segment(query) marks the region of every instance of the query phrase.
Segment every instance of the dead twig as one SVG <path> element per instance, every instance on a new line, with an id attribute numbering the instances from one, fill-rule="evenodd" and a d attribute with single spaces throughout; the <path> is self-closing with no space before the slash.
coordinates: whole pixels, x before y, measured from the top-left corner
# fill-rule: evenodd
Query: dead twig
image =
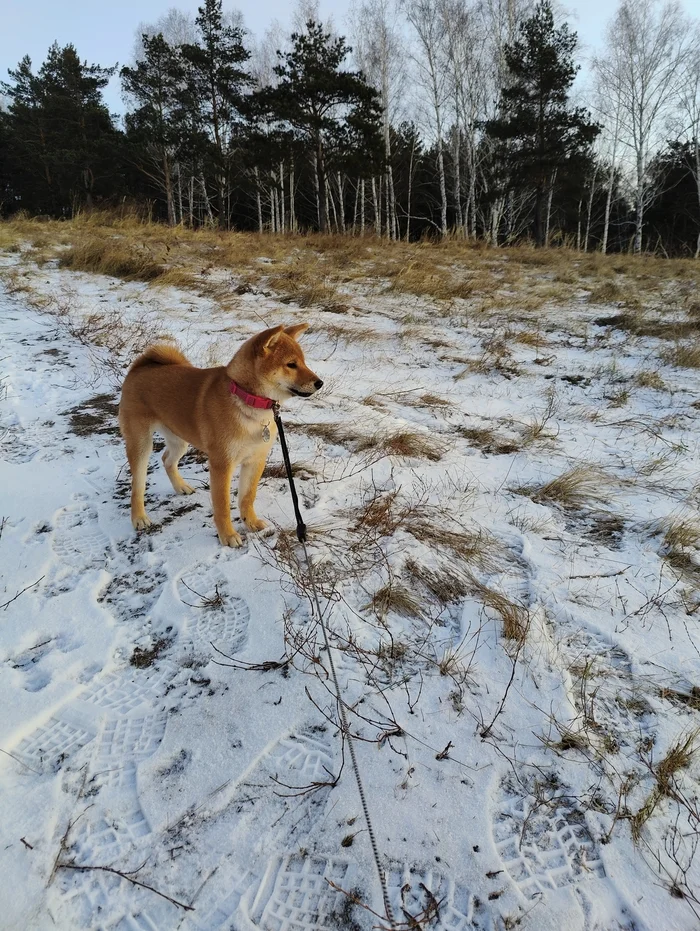
<path id="1" fill-rule="evenodd" d="M 271 661 L 264 661 L 261 663 L 249 663 L 231 656 L 218 649 L 212 641 L 211 644 L 212 648 L 220 655 L 231 661 L 228 663 L 222 663 L 215 660 L 211 660 L 216 664 L 225 667 L 241 669 L 248 671 L 261 671 L 265 672 L 273 670 L 286 668 L 289 664 L 289 660 Z"/>
<path id="2" fill-rule="evenodd" d="M 213 596 L 206 596 L 196 590 L 190 586 L 182 579 L 182 584 L 193 594 L 201 599 L 201 604 L 194 604 L 182 601 L 185 605 L 198 609 L 220 607 L 224 605 L 224 600 L 219 590 L 218 584 L 215 584 L 215 591 Z"/>
<path id="3" fill-rule="evenodd" d="M 510 677 L 498 708 L 492 720 L 480 733 L 482 739 L 488 737 L 497 719 L 502 713 L 504 709 L 509 692 L 514 680 L 519 656 L 525 642 L 525 637 L 523 637 L 518 642 L 515 652 L 512 658 L 512 665 Z"/>
<path id="4" fill-rule="evenodd" d="M 135 885 L 150 891 L 174 905 L 186 911 L 194 911 L 193 907 L 179 901 L 149 885 L 138 880 L 128 873 L 116 869 L 111 867 L 99 865 L 80 865 L 72 863 L 58 863 L 55 869 L 67 869 L 84 872 L 93 871 L 101 871 L 115 875 Z"/>
<path id="5" fill-rule="evenodd" d="M 569 580 L 576 579 L 606 578 L 612 578 L 623 575 L 626 572 L 631 568 L 631 565 L 616 572 L 599 574 L 599 573 L 576 575 L 570 575 Z"/>
<path id="6" fill-rule="evenodd" d="M 0 748 L 0 752 L 8 756 L 28 769 L 32 772 L 38 775 L 43 775 L 40 771 L 36 770 L 31 767 L 18 757 L 10 752 Z"/>
<path id="7" fill-rule="evenodd" d="M 4 603 L 0 605 L 0 610 L 4 610 L 12 603 L 16 600 L 23 594 L 30 589 L 36 586 L 42 581 L 45 576 L 43 574 L 39 579 L 24 588 L 20 591 L 16 593 L 13 597 Z M 1 533 L 1 527 L 0 530 Z"/>

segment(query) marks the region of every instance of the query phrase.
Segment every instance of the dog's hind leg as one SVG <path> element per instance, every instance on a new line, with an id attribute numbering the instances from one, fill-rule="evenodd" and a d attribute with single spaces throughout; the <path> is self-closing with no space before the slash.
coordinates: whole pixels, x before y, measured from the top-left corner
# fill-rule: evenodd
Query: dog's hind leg
<path id="1" fill-rule="evenodd" d="M 163 463 L 174 490 L 177 494 L 190 495 L 196 490 L 184 481 L 178 470 L 178 464 L 188 447 L 188 443 L 170 431 L 162 427 L 158 430 L 164 435 L 166 446 L 162 458 Z"/>
<path id="2" fill-rule="evenodd" d="M 135 429 L 131 427 L 126 428 L 122 424 L 122 428 L 131 474 L 131 519 L 134 529 L 141 530 L 148 528 L 152 523 L 145 511 L 144 496 L 149 458 L 153 447 L 153 430 L 150 425 Z"/>

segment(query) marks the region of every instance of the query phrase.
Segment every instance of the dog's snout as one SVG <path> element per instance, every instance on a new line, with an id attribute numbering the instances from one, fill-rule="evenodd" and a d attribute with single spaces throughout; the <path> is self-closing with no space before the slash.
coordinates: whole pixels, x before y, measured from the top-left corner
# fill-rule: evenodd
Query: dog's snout
<path id="1" fill-rule="evenodd" d="M 315 381 L 314 385 L 317 390 L 321 388 L 323 385 L 323 381 L 319 379 Z"/>

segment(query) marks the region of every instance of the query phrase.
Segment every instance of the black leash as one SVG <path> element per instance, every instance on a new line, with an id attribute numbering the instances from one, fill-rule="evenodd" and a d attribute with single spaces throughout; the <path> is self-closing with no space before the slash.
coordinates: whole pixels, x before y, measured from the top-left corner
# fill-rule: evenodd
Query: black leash
<path id="1" fill-rule="evenodd" d="M 370 818 L 369 811 L 355 753 L 354 740 L 350 732 L 346 712 L 346 705 L 342 698 L 326 625 L 323 617 L 310 559 L 306 546 L 306 527 L 301 514 L 293 476 L 289 454 L 279 410 L 279 404 L 275 403 L 273 410 L 274 418 L 278 429 L 281 446 L 297 523 L 297 536 L 303 548 L 318 621 L 321 627 L 336 694 L 342 730 L 347 739 L 349 752 L 380 883 L 385 913 L 392 931 L 397 927 L 393 915 L 384 872 L 382 868 L 375 834 Z"/>
<path id="2" fill-rule="evenodd" d="M 291 463 L 283 426 L 280 414 L 280 408 L 279 403 L 275 402 L 273 409 L 273 414 L 278 430 L 281 447 L 289 484 L 297 525 L 296 531 L 298 539 L 300 543 L 305 543 L 306 539 L 306 527 L 301 514 L 297 494 L 293 477 Z"/>

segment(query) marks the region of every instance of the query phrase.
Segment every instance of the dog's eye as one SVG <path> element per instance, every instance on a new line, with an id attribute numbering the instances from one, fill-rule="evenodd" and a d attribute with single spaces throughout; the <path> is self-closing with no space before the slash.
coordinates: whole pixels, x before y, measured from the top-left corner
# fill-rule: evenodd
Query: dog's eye
<path id="1" fill-rule="evenodd" d="M 287 367 L 294 369 L 298 368 L 297 367 L 297 363 L 295 362 L 289 362 L 288 364 L 287 362 Z"/>

